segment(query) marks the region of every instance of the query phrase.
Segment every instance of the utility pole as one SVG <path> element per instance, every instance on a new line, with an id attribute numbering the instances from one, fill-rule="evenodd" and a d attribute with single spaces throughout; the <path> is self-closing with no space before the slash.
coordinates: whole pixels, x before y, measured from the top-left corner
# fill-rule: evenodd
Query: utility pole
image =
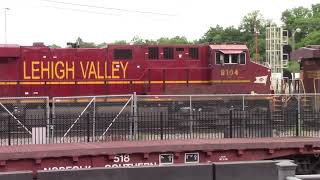
<path id="1" fill-rule="evenodd" d="M 5 40 L 5 44 L 7 44 L 7 10 L 11 10 L 8 8 L 4 8 L 4 19 L 5 17 L 4 22 L 4 26 Z"/>
<path id="2" fill-rule="evenodd" d="M 259 33 L 256 22 L 255 24 L 254 30 L 255 36 L 255 43 L 256 57 L 256 63 L 260 62 L 259 61 L 259 47 L 258 42 L 259 44 L 258 39 L 258 35 Z"/>
<path id="3" fill-rule="evenodd" d="M 300 33 L 301 31 L 301 29 L 299 28 L 297 28 L 293 31 L 292 36 L 292 50 L 295 50 L 295 35 L 296 33 Z"/>

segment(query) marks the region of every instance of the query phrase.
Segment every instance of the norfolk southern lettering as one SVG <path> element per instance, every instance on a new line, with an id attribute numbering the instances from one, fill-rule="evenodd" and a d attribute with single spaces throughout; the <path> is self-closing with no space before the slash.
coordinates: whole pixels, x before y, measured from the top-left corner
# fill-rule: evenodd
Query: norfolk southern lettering
<path id="1" fill-rule="evenodd" d="M 59 61 L 23 61 L 23 80 L 63 80 L 86 79 L 125 79 L 127 74 L 126 74 L 128 66 L 128 62 L 116 61 L 112 61 L 111 63 L 107 62 L 93 61 Z"/>

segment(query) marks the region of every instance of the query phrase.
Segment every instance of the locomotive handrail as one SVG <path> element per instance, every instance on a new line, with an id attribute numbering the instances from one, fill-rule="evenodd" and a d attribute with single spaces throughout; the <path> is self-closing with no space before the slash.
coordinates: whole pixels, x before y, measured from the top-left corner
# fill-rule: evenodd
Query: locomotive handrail
<path id="1" fill-rule="evenodd" d="M 315 95 L 317 91 L 316 84 L 316 80 L 320 80 L 320 78 L 314 78 L 313 81 L 313 86 Z"/>

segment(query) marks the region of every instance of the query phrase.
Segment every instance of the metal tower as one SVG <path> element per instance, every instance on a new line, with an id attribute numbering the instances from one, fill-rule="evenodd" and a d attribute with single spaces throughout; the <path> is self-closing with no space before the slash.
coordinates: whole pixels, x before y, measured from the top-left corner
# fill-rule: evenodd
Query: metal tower
<path id="1" fill-rule="evenodd" d="M 266 59 L 270 66 L 272 71 L 272 73 L 281 73 L 281 77 L 282 77 L 283 69 L 288 67 L 288 54 L 284 54 L 283 51 L 283 46 L 288 44 L 288 32 L 287 30 L 283 30 L 283 28 L 274 26 L 269 26 L 271 27 L 267 27 L 266 31 Z"/>
<path id="2" fill-rule="evenodd" d="M 271 81 L 272 87 L 275 91 L 277 93 L 281 93 L 282 89 L 283 69 L 288 67 L 288 63 L 289 55 L 283 53 L 283 46 L 288 44 L 288 32 L 287 30 L 283 30 L 283 28 L 274 26 L 271 26 L 266 28 L 266 59 L 271 69 L 272 74 L 271 75 Z"/>

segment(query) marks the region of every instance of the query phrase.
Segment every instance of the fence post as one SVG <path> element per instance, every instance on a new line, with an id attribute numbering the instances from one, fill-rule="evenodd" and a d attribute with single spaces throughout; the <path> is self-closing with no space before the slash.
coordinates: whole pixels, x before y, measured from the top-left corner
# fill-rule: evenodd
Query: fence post
<path id="1" fill-rule="evenodd" d="M 296 121 L 296 129 L 295 127 L 296 131 L 296 136 L 299 136 L 299 128 L 300 130 L 299 125 L 299 111 L 297 108 L 296 112 L 296 116 L 295 121 L 296 119 L 295 123 Z"/>
<path id="2" fill-rule="evenodd" d="M 88 112 L 86 117 L 87 127 L 87 142 L 90 142 L 90 115 Z"/>
<path id="3" fill-rule="evenodd" d="M 229 138 L 232 138 L 233 136 L 233 125 L 232 121 L 234 120 L 232 120 L 233 116 L 232 118 L 233 112 L 231 108 L 229 111 Z"/>
<path id="4" fill-rule="evenodd" d="M 192 96 L 189 96 L 189 109 L 190 107 L 189 116 L 189 124 L 190 138 L 194 137 L 193 136 L 193 118 L 194 120 L 193 115 L 192 100 Z"/>
<path id="5" fill-rule="evenodd" d="M 9 147 L 11 144 L 11 117 L 12 116 L 8 115 L 8 143 Z"/>
<path id="6" fill-rule="evenodd" d="M 132 98 L 133 104 L 132 103 L 133 107 L 133 118 L 134 116 L 133 121 L 134 121 L 133 134 L 134 138 L 137 134 L 138 130 L 138 118 L 137 116 L 138 110 L 137 97 L 138 99 L 136 92 L 134 92 L 132 97 L 133 99 Z"/>
<path id="7" fill-rule="evenodd" d="M 160 112 L 160 130 L 161 140 L 163 140 L 163 112 Z"/>

